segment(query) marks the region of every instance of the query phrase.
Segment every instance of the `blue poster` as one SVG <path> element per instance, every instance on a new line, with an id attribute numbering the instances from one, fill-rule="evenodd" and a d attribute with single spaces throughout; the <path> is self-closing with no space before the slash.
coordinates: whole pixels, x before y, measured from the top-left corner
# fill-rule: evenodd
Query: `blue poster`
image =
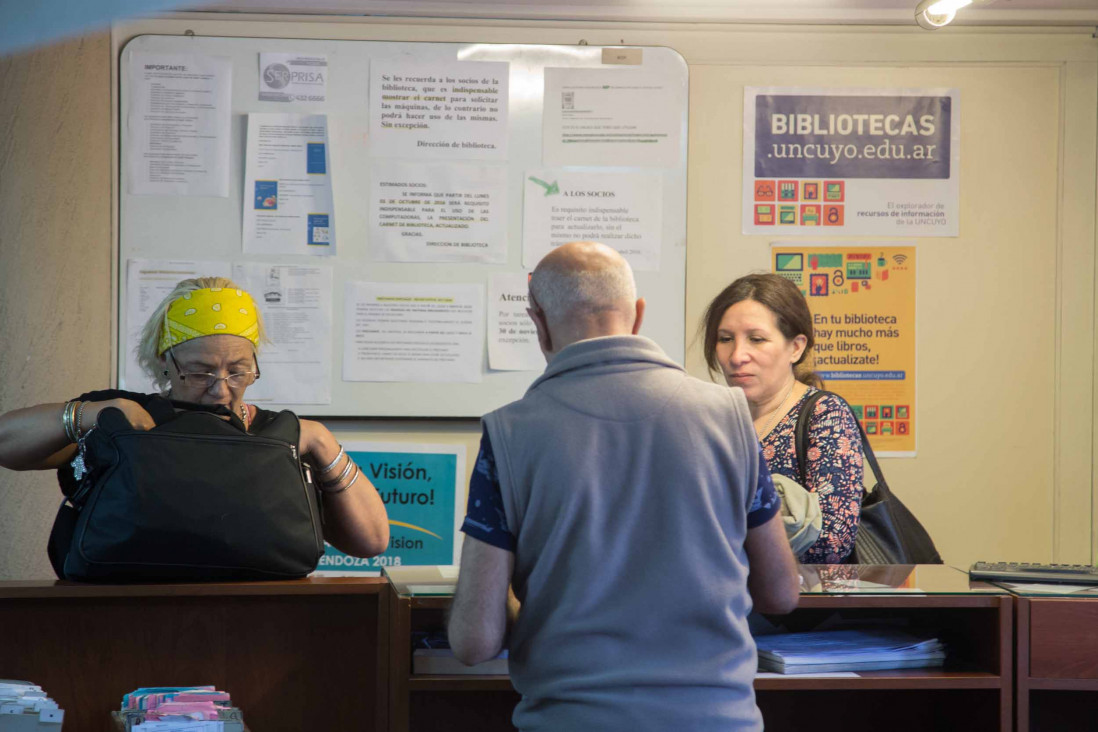
<path id="1" fill-rule="evenodd" d="M 343 446 L 362 471 L 362 479 L 368 479 L 377 490 L 386 508 L 390 529 L 390 542 L 387 551 L 381 555 L 368 559 L 350 557 L 328 545 L 318 570 L 322 572 L 356 573 L 378 571 L 381 567 L 420 565 L 449 565 L 457 563 L 455 552 L 458 480 L 465 480 L 464 446 L 437 445 L 348 443 Z"/>

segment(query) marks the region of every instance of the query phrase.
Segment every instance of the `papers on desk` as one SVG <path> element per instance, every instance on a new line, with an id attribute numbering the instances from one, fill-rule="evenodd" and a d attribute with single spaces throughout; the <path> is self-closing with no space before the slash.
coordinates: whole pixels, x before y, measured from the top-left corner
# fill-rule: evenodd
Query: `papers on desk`
<path id="1" fill-rule="evenodd" d="M 455 657 L 445 633 L 413 633 L 414 648 L 413 653 L 413 674 L 450 675 L 509 675 L 508 653 L 506 649 L 494 658 L 472 666 L 465 665 Z"/>
<path id="2" fill-rule="evenodd" d="M 152 687 L 140 688 L 123 696 L 120 711 L 112 713 L 117 721 L 128 729 L 135 727 L 143 732 L 165 732 L 170 731 L 191 732 L 244 732 L 242 712 L 233 706 L 230 695 L 211 686 L 192 687 Z"/>
<path id="3" fill-rule="evenodd" d="M 946 655 L 945 645 L 936 638 L 921 638 L 906 632 L 890 629 L 868 629 L 799 633 L 776 634 L 756 638 L 760 670 L 789 674 L 937 667 L 943 665 Z"/>
<path id="4" fill-rule="evenodd" d="M 4 680 L 0 679 L 0 730 L 32 730 L 36 732 L 60 730 L 63 722 L 64 712 L 46 693 L 40 686 L 26 681 Z"/>
<path id="5" fill-rule="evenodd" d="M 1082 585 L 1039 583 L 1020 583 L 998 582 L 996 584 L 1012 592 L 1028 594 L 1069 595 L 1098 596 L 1098 586 L 1092 585 Z"/>

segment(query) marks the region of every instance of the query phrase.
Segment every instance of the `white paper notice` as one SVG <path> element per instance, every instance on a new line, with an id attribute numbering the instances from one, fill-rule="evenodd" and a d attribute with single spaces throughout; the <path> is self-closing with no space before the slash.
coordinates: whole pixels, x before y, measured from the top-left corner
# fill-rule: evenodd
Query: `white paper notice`
<path id="1" fill-rule="evenodd" d="M 657 271 L 660 266 L 660 249 L 662 229 L 662 178 L 656 175 L 563 172 L 559 170 L 534 170 L 526 172 L 524 186 L 523 265 L 531 269 L 554 248 L 570 241 L 585 240 L 598 241 L 619 251 L 636 271 Z"/>
<path id="2" fill-rule="evenodd" d="M 130 391 L 148 393 L 157 391 L 152 378 L 142 370 L 137 361 L 136 352 L 144 326 L 157 307 L 181 280 L 199 277 L 230 277 L 230 263 L 223 261 L 129 259 L 127 263 L 126 316 L 126 352 L 119 388 Z"/>
<path id="3" fill-rule="evenodd" d="M 302 254 L 335 255 L 336 245 L 326 115 L 254 114 L 248 116 L 245 193 L 243 203 L 243 248 L 245 252 L 268 254 Z"/>
<path id="4" fill-rule="evenodd" d="M 540 349 L 534 324 L 526 311 L 528 304 L 528 274 L 524 272 L 491 274 L 489 278 L 487 313 L 488 319 L 487 327 L 489 368 L 496 370 L 519 370 L 542 371 L 546 365 L 546 360 Z"/>
<path id="5" fill-rule="evenodd" d="M 684 113 L 686 102 L 685 90 L 681 82 L 652 76 L 638 70 L 625 70 L 546 68 L 544 72 L 543 130 L 543 164 L 550 166 L 611 166 L 678 167 L 681 163 Z"/>
<path id="6" fill-rule="evenodd" d="M 327 57 L 323 55 L 310 55 L 286 53 L 260 53 L 259 101 L 322 103 L 326 101 L 326 85 L 328 73 Z"/>
<path id="7" fill-rule="evenodd" d="M 500 166 L 442 165 L 379 162 L 373 166 L 370 217 L 371 245 L 375 259 L 387 261 L 418 262 L 456 262 L 507 263 L 507 244 L 506 169 Z"/>
<path id="8" fill-rule="evenodd" d="M 370 96 L 371 122 L 370 132 L 371 154 L 377 156 L 446 159 L 468 158 L 504 161 L 507 155 L 508 83 L 509 64 L 500 62 L 399 63 L 378 61 L 371 65 Z"/>
<path id="9" fill-rule="evenodd" d="M 333 269 L 329 266 L 306 266 L 251 263 L 240 263 L 233 266 L 233 279 L 250 293 L 260 307 L 267 335 L 271 342 L 261 346 L 259 361 L 262 377 L 247 390 L 248 402 L 273 402 L 284 404 L 329 404 L 331 400 L 331 345 Z"/>
<path id="10" fill-rule="evenodd" d="M 186 54 L 149 54 L 133 53 L 130 61 L 128 90 L 130 97 L 127 121 L 127 144 L 128 192 L 132 195 L 154 194 L 228 197 L 230 148 L 231 62 L 226 58 Z"/>
<path id="11" fill-rule="evenodd" d="M 482 382 L 485 320 L 483 284 L 455 284 L 443 285 L 347 282 L 345 299 L 343 380 L 348 381 L 441 382 Z"/>

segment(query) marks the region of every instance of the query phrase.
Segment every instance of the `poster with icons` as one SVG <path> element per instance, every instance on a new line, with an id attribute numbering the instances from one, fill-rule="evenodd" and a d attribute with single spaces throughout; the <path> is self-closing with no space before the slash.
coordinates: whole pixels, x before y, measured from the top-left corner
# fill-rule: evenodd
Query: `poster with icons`
<path id="1" fill-rule="evenodd" d="M 797 285 L 807 299 L 813 318 L 815 341 L 811 365 L 828 389 L 844 397 L 861 423 L 878 457 L 914 457 L 916 453 L 916 248 L 913 243 L 855 243 L 792 245 L 785 241 L 772 244 L 772 271 Z"/>
<path id="2" fill-rule="evenodd" d="M 860 235 L 913 236 L 958 236 L 959 228 L 960 99 L 956 89 L 853 89 L 746 87 L 744 104 L 743 163 L 743 234 L 772 234 L 780 230 L 780 236 Z"/>

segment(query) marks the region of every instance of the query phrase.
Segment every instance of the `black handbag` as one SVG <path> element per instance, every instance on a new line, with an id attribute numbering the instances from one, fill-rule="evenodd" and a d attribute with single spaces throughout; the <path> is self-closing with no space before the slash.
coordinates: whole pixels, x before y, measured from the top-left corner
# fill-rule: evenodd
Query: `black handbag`
<path id="1" fill-rule="evenodd" d="M 943 561 L 928 532 L 913 514 L 889 488 L 862 426 L 858 423 L 864 457 L 868 461 L 877 483 L 871 492 L 864 492 L 854 549 L 844 562 L 848 564 L 942 564 Z M 807 487 L 805 462 L 803 458 L 807 445 L 807 435 L 811 413 L 819 399 L 831 394 L 842 400 L 839 396 L 821 389 L 806 399 L 798 415 L 795 436 L 795 449 L 801 483 Z"/>
<path id="2" fill-rule="evenodd" d="M 248 435 L 239 417 L 224 409 L 187 405 L 156 397 L 145 406 L 157 425 L 149 431 L 135 430 L 118 408 L 104 409 L 82 441 L 81 450 L 87 472 L 61 506 L 49 540 L 49 555 L 55 571 L 61 579 L 107 582 L 289 579 L 302 577 L 315 569 L 324 551 L 319 500 L 298 454 L 300 422 L 293 412 L 283 411 Z"/>

